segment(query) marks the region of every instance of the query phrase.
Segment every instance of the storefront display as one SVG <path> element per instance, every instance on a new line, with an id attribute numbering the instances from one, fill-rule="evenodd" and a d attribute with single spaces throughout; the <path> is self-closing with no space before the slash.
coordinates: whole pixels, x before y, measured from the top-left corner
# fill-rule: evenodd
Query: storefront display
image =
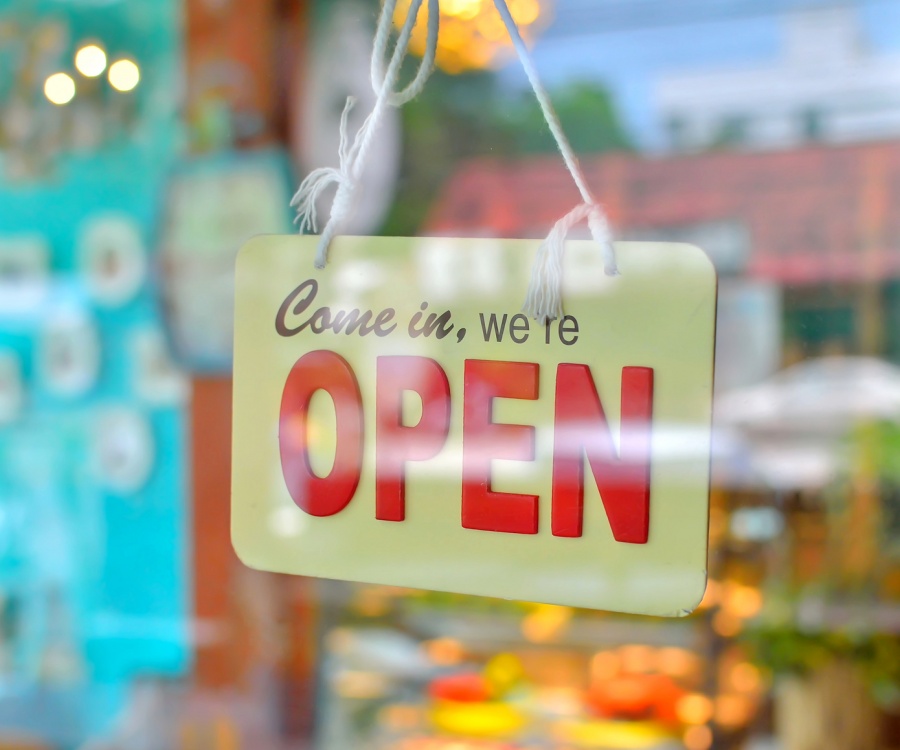
<path id="1" fill-rule="evenodd" d="M 893 750 L 900 746 L 900 217 L 900 109 L 897 98 L 900 3 L 670 3 L 654 0 L 0 0 L 0 523 L 0 749 L 68 750 Z M 295 234 L 326 227 L 332 206 L 342 213 L 315 269 L 316 239 Z M 698 279 L 684 264 L 683 244 L 697 246 L 713 264 Z M 623 615 L 597 606 L 686 616 Z"/>
<path id="2" fill-rule="evenodd" d="M 379 587 L 323 584 L 326 599 L 340 604 L 326 610 L 322 671 L 325 694 L 318 745 L 326 749 L 364 745 L 381 748 L 678 748 L 703 746 L 690 738 L 706 733 L 715 707 L 706 692 L 713 646 L 696 622 L 676 621 L 655 624 L 561 607 L 496 601 Z"/>

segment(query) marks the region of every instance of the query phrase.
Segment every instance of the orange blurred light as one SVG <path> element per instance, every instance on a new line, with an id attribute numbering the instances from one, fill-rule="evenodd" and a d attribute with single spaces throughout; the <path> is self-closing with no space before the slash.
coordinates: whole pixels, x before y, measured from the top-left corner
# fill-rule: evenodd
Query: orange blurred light
<path id="1" fill-rule="evenodd" d="M 720 592 L 720 586 L 719 582 L 712 580 L 708 580 L 706 590 L 698 608 L 701 609 L 705 609 L 718 604 Z"/>
<path id="2" fill-rule="evenodd" d="M 754 693 L 759 690 L 761 683 L 761 677 L 758 668 L 753 664 L 746 662 L 737 663 L 732 669 L 729 678 L 732 688 L 737 691 L 743 693 Z"/>
<path id="3" fill-rule="evenodd" d="M 465 651 L 463 646 L 458 640 L 451 638 L 439 638 L 423 643 L 427 655 L 434 664 L 441 666 L 452 666 L 461 662 L 464 656 Z"/>
<path id="4" fill-rule="evenodd" d="M 713 630 L 720 636 L 724 638 L 729 638 L 734 637 L 740 633 L 742 629 L 742 622 L 740 618 L 734 616 L 724 609 L 716 613 L 712 621 Z"/>
<path id="5" fill-rule="evenodd" d="M 662 673 L 674 677 L 684 678 L 689 676 L 695 672 L 698 666 L 698 659 L 696 655 L 685 649 L 674 647 L 661 648 L 657 653 L 657 669 Z"/>
<path id="6" fill-rule="evenodd" d="M 595 654 L 591 660 L 591 665 L 590 670 L 592 682 L 606 681 L 615 677 L 621 672 L 621 663 L 618 655 L 614 652 L 606 651 Z"/>
<path id="7" fill-rule="evenodd" d="M 723 727 L 732 728 L 740 727 L 748 722 L 753 707 L 744 696 L 729 694 L 718 696 L 715 702 L 714 714 L 716 723 Z"/>
<path id="8" fill-rule="evenodd" d="M 648 673 L 654 671 L 656 666 L 656 650 L 650 646 L 642 645 L 626 645 L 619 648 L 619 654 L 621 661 L 623 671 L 629 673 Z"/>
<path id="9" fill-rule="evenodd" d="M 683 741 L 687 750 L 708 750 L 712 743 L 712 732 L 708 726 L 694 726 L 686 730 L 683 736 Z"/>
<path id="10" fill-rule="evenodd" d="M 677 717 L 682 723 L 692 725 L 699 725 L 704 724 L 709 721 L 713 714 L 713 706 L 712 702 L 708 697 L 698 693 L 694 693 L 685 696 L 679 700 L 676 709 Z"/>
<path id="11" fill-rule="evenodd" d="M 757 589 L 747 586 L 736 585 L 729 588 L 724 603 L 724 607 L 728 610 L 731 615 L 744 619 L 748 619 L 753 617 L 758 614 L 762 606 L 763 601 L 761 592 Z"/>
<path id="12" fill-rule="evenodd" d="M 728 528 L 728 517 L 725 511 L 721 508 L 712 507 L 709 512 L 709 533 L 710 541 L 715 542 L 723 538 Z"/>

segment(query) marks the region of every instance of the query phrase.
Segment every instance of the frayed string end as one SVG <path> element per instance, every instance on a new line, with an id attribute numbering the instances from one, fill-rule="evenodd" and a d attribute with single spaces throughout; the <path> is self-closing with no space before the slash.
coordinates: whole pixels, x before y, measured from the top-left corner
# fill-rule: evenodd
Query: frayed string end
<path id="1" fill-rule="evenodd" d="M 397 0 L 385 0 L 380 13 L 373 49 L 371 72 L 373 90 L 376 95 L 376 104 L 352 139 L 349 132 L 349 115 L 356 102 L 353 97 L 348 97 L 340 120 L 339 166 L 315 169 L 303 180 L 290 204 L 298 212 L 295 221 L 301 233 L 318 231 L 317 203 L 331 186 L 337 186 L 329 218 L 320 238 L 315 259 L 315 268 L 322 269 L 326 264 L 331 243 L 335 236 L 343 232 L 353 212 L 363 170 L 381 120 L 389 107 L 399 107 L 413 98 L 422 90 L 434 64 L 439 27 L 439 0 L 428 0 L 429 14 L 425 54 L 413 81 L 401 91 L 395 91 L 401 66 L 408 50 L 410 39 L 417 20 L 418 12 L 424 0 L 412 0 L 408 9 L 406 19 L 386 70 L 384 63 Z"/>
<path id="2" fill-rule="evenodd" d="M 544 325 L 551 320 L 562 318 L 564 314 L 562 302 L 562 265 L 566 239 L 570 230 L 581 221 L 587 219 L 593 239 L 600 245 L 603 253 L 605 274 L 612 276 L 619 275 L 608 225 L 600 205 L 594 203 L 581 203 L 555 224 L 539 249 L 534 264 L 528 290 L 522 311 Z"/>
<path id="3" fill-rule="evenodd" d="M 325 167 L 314 170 L 304 179 L 293 197 L 290 205 L 296 209 L 297 213 L 295 220 L 301 233 L 310 232 L 317 233 L 317 204 L 323 193 L 333 185 L 337 187 L 329 219 L 320 240 L 315 262 L 316 268 L 323 268 L 327 260 L 328 251 L 331 241 L 352 212 L 353 196 L 358 180 L 355 174 L 351 143 L 348 131 L 348 116 L 355 104 L 355 97 L 348 97 L 341 117 L 340 130 L 339 167 Z"/>
<path id="4" fill-rule="evenodd" d="M 559 261 L 563 249 L 558 245 L 558 238 L 552 233 L 540 246 L 533 266 L 528 292 L 522 310 L 527 315 L 537 320 L 543 325 L 554 319 L 561 318 L 563 314 L 561 295 L 561 269 Z"/>

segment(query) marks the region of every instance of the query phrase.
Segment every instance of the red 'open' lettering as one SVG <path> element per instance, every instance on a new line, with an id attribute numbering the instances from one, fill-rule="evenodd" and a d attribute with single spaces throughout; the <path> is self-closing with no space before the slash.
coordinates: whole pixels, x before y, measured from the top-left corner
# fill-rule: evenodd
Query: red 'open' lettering
<path id="1" fill-rule="evenodd" d="M 405 474 L 406 462 L 427 460 L 437 455 L 443 447 L 449 431 L 450 419 L 450 384 L 444 371 L 434 359 L 415 356 L 385 356 L 377 358 L 376 383 L 376 519 L 402 522 L 405 518 Z M 404 426 L 402 412 L 403 392 L 408 390 L 416 392 L 422 400 L 422 417 L 415 426 Z"/>
<path id="2" fill-rule="evenodd" d="M 346 360 L 331 351 L 319 350 L 304 355 L 294 365 L 287 379 L 282 397 L 279 424 L 279 444 L 282 472 L 290 495 L 301 509 L 313 516 L 331 516 L 343 510 L 353 498 L 361 476 L 363 448 L 363 413 L 361 395 L 355 375 Z M 336 445 L 334 462 L 331 472 L 325 477 L 316 476 L 309 462 L 308 431 L 308 412 L 312 397 L 317 390 L 325 390 L 333 401 L 336 417 Z"/>
<path id="3" fill-rule="evenodd" d="M 494 398 L 508 398 L 535 400 L 538 396 L 539 365 L 532 363 L 474 360 L 465 360 L 464 389 L 462 516 L 462 526 L 470 529 L 535 535 L 538 530 L 538 495 L 496 492 L 491 489 L 491 460 L 496 459 L 533 461 L 535 456 L 535 430 L 533 426 L 494 423 L 492 419 Z"/>
<path id="4" fill-rule="evenodd" d="M 580 364 L 560 364 L 557 369 L 552 494 L 552 534 L 561 537 L 579 537 L 583 534 L 584 454 L 586 454 L 614 537 L 619 542 L 643 544 L 648 542 L 650 486 L 651 432 L 653 394 L 653 369 L 644 367 L 626 367 L 622 369 L 620 438 L 620 449 L 617 457 L 609 426 L 589 368 Z"/>

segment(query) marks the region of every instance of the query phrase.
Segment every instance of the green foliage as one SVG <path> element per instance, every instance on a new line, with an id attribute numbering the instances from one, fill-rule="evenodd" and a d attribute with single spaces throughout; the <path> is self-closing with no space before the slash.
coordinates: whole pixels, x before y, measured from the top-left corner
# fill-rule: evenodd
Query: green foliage
<path id="1" fill-rule="evenodd" d="M 850 662 L 859 667 L 875 699 L 883 705 L 896 704 L 900 699 L 900 639 L 895 635 L 886 633 L 805 631 L 795 626 L 762 626 L 749 631 L 745 639 L 751 659 L 775 675 L 789 675 L 805 677 L 832 662 L 841 660 Z"/>
<path id="2" fill-rule="evenodd" d="M 856 583 L 852 589 L 842 590 L 836 580 L 827 579 L 805 586 L 802 592 L 790 588 L 770 589 L 760 622 L 744 634 L 750 657 L 774 675 L 808 676 L 835 660 L 854 664 L 866 680 L 874 699 L 883 706 L 900 704 L 900 636 L 892 632 L 874 632 L 870 612 L 879 600 L 872 588 Z M 854 476 L 870 477 L 876 483 L 881 505 L 880 538 L 870 541 L 889 551 L 897 548 L 900 530 L 900 425 L 885 421 L 862 422 L 847 435 L 843 447 L 847 456 L 848 472 L 822 493 L 828 512 L 835 516 L 837 530 L 844 528 L 840 519 L 853 492 Z M 817 599 L 824 608 L 821 625 L 818 629 L 804 628 L 798 621 L 798 603 L 804 595 Z M 855 613 L 855 627 L 847 629 L 828 628 L 832 606 L 834 612 Z M 896 606 L 884 602 L 885 607 Z"/>
<path id="3" fill-rule="evenodd" d="M 521 156 L 556 152 L 556 146 L 532 94 L 522 94 L 512 99 L 500 92 L 494 73 L 476 72 L 453 76 L 436 71 L 421 96 L 403 108 L 404 148 L 399 187 L 394 205 L 382 230 L 383 234 L 412 235 L 418 231 L 441 188 L 463 162 L 474 157 L 513 158 Z M 550 93 L 565 130 L 577 153 L 588 153 L 630 149 L 631 145 L 619 121 L 611 98 L 606 91 L 592 84 L 579 83 Z"/>
<path id="4" fill-rule="evenodd" d="M 861 423 L 851 436 L 851 448 L 854 452 L 856 465 L 866 464 L 872 473 L 883 481 L 900 486 L 900 424 L 887 421 Z"/>
<path id="5" fill-rule="evenodd" d="M 632 145 L 618 118 L 613 101 L 607 91 L 590 83 L 577 83 L 565 88 L 552 97 L 554 105 L 565 132 L 576 152 L 584 154 L 611 151 L 627 151 L 632 149 Z M 511 108 L 513 136 L 519 152 L 529 154 L 556 153 L 556 145 L 535 97 L 528 92 Z"/>
<path id="6" fill-rule="evenodd" d="M 461 162 L 471 157 L 488 154 L 505 155 L 504 148 L 508 141 L 497 134 L 490 111 L 496 96 L 493 77 L 485 72 L 452 76 L 436 71 L 421 95 L 402 109 L 404 146 L 399 187 L 392 209 L 382 231 L 389 235 L 415 235 L 441 187 L 452 175 Z"/>

